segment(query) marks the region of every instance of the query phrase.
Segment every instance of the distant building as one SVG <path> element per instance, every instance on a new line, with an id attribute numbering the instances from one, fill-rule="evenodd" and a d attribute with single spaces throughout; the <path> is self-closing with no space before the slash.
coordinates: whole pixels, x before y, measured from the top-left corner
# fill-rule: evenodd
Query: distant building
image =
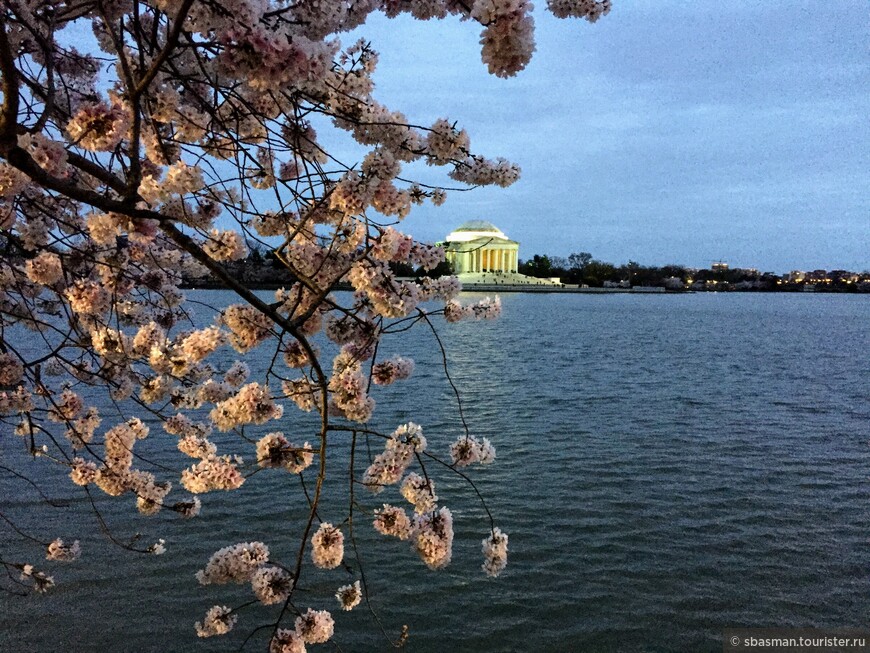
<path id="1" fill-rule="evenodd" d="M 712 271 L 716 272 L 727 271 L 729 268 L 728 263 L 723 261 L 718 261 L 713 263 L 711 267 Z"/>
<path id="2" fill-rule="evenodd" d="M 806 277 L 806 273 L 802 271 L 796 270 L 792 270 L 788 275 L 788 281 L 793 282 L 802 282 Z"/>
<path id="3" fill-rule="evenodd" d="M 519 243 L 510 239 L 499 229 L 489 222 L 478 220 L 472 220 L 463 224 L 448 235 L 443 243 L 446 259 L 453 267 L 455 273 L 460 274 L 493 272 L 500 273 L 516 273 L 518 266 L 518 255 Z"/>

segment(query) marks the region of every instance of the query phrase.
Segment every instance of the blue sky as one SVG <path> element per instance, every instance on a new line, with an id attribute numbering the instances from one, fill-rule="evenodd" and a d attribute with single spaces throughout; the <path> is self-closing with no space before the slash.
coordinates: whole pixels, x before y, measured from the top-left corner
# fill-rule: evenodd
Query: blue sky
<path id="1" fill-rule="evenodd" d="M 594 25 L 574 20 L 557 20 L 545 11 L 536 11 L 537 53 L 528 69 L 507 81 L 489 76 L 479 57 L 479 26 L 454 19 L 421 22 L 405 17 L 390 21 L 378 15 L 353 35 L 342 35 L 344 44 L 363 34 L 381 54 L 375 97 L 421 124 L 446 116 L 469 130 L 473 149 L 488 156 L 504 156 L 523 167 L 523 179 L 512 187 L 451 194 L 444 207 L 416 207 L 403 227 L 421 240 L 437 240 L 466 219 L 491 220 L 521 244 L 521 255 L 583 251 L 612 262 L 677 263 L 703 267 L 721 258 L 736 266 L 775 270 L 826 268 L 870 269 L 870 75 L 868 71 L 868 7 L 866 2 L 657 2 L 617 0 L 611 13 Z M 414 168 L 426 181 L 444 180 L 434 170 Z"/>

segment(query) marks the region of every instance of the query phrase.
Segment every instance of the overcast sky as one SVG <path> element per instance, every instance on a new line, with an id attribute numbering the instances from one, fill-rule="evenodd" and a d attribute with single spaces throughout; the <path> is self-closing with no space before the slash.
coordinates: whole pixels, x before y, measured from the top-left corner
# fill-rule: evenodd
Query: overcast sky
<path id="1" fill-rule="evenodd" d="M 404 111 L 412 121 L 426 124 L 445 116 L 469 130 L 473 149 L 488 156 L 504 156 L 522 166 L 523 178 L 510 189 L 485 189 L 451 195 L 443 207 L 415 207 L 404 228 L 422 240 L 438 240 L 467 219 L 489 219 L 521 244 L 520 258 L 537 253 L 565 256 L 580 250 L 617 264 L 632 259 L 645 264 L 681 263 L 702 268 L 721 258 L 735 266 L 777 271 L 822 268 L 870 269 L 870 75 L 868 71 L 868 4 L 864 1 L 811 2 L 615 0 L 612 12 L 597 23 L 557 20 L 545 11 L 536 11 L 537 52 L 530 66 L 517 77 L 506 81 L 488 75 L 479 55 L 479 26 L 454 19 L 427 22 L 374 18 L 361 31 L 381 54 L 375 97 L 392 108 Z M 444 179 L 424 169 L 427 179 Z"/>

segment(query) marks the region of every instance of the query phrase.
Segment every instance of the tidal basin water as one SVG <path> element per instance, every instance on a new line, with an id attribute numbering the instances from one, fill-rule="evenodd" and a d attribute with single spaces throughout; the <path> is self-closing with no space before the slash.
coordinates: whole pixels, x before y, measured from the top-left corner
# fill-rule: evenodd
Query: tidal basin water
<path id="1" fill-rule="evenodd" d="M 496 581 L 481 574 L 480 542 L 488 528 L 473 491 L 432 466 L 441 502 L 453 509 L 456 532 L 452 565 L 442 572 L 429 571 L 405 543 L 377 536 L 363 518 L 356 524 L 374 607 L 390 634 L 409 624 L 408 652 L 721 651 L 721 629 L 736 626 L 865 627 L 870 596 L 867 542 L 870 538 L 870 296 L 824 295 L 701 294 L 674 296 L 504 294 L 502 319 L 489 323 L 436 324 L 449 352 L 450 373 L 462 393 L 472 433 L 492 439 L 499 455 L 493 466 L 470 468 L 500 527 L 511 536 L 509 567 Z M 81 539 L 84 553 L 77 564 L 51 566 L 58 586 L 47 596 L 20 598 L 0 594 L 0 651 L 153 652 L 238 650 L 244 636 L 274 615 L 267 607 L 243 610 L 234 632 L 224 638 L 197 640 L 192 625 L 214 604 L 238 605 L 251 597 L 246 587 L 198 585 L 193 575 L 216 549 L 238 541 L 263 540 L 285 561 L 293 556 L 306 506 L 295 476 L 266 471 L 253 477 L 237 492 L 205 495 L 202 517 L 186 523 L 164 513 L 154 518 L 139 517 L 129 496 L 116 501 L 95 492 L 96 502 L 119 539 L 141 533 L 143 544 L 165 537 L 167 554 L 142 558 L 104 545 L 87 517 L 87 501 L 67 484 L 57 484 L 74 497 L 68 508 L 48 508 L 20 481 L 1 483 L 3 510 L 48 540 L 58 536 Z M 418 364 L 411 380 L 374 392 L 378 404 L 372 426 L 387 432 L 409 419 L 423 425 L 431 450 L 444 453 L 461 428 L 435 340 L 423 326 L 399 337 L 387 350 L 409 354 Z M 333 609 L 340 651 L 392 651 L 363 607 L 341 614 L 330 594 L 353 578 L 340 569 L 305 573 L 296 605 Z M 347 440 L 336 436 L 331 445 L 336 457 L 322 516 L 340 522 L 346 514 Z M 171 452 L 175 441 L 155 424 L 142 452 L 179 470 L 183 463 Z M 313 419 L 289 407 L 282 421 L 263 430 L 282 430 L 295 440 L 314 439 Z M 0 548 L 8 560 L 21 548 L 8 529 L 0 524 Z M 395 489 L 361 499 L 367 507 L 403 502 Z M 231 300 L 227 292 L 191 292 L 192 297 L 220 307 Z M 245 650 L 263 651 L 263 639 L 254 639 Z M 309 651 L 338 650 L 330 644 L 309 647 Z M 197 319 L 212 319 L 204 307 Z"/>

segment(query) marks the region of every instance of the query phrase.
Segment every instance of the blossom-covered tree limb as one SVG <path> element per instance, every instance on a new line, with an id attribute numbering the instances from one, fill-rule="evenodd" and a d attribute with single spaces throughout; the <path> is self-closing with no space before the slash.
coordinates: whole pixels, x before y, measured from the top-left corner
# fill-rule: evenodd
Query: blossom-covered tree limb
<path id="1" fill-rule="evenodd" d="M 253 598 L 242 606 L 212 605 L 194 627 L 200 638 L 224 635 L 240 623 L 247 608 L 271 611 L 269 651 L 297 653 L 332 638 L 336 623 L 330 612 L 297 605 L 300 578 L 319 569 L 348 568 L 355 578 L 329 593 L 343 611 L 371 601 L 355 531 L 360 525 L 409 543 L 428 569 L 441 569 L 451 562 L 454 518 L 428 462 L 468 482 L 482 502 L 468 468 L 493 462 L 496 450 L 486 437 L 470 433 L 440 338 L 444 370 L 455 393 L 464 433 L 431 432 L 412 422 L 375 429 L 377 392 L 414 375 L 414 361 L 403 355 L 383 356 L 382 341 L 423 321 L 436 334 L 433 315 L 450 322 L 497 317 L 498 297 L 463 306 L 457 279 L 397 279 L 390 266 L 401 263 L 433 270 L 445 253 L 396 229 L 415 204 L 441 205 L 455 189 L 510 185 L 520 177 L 518 165 L 476 152 L 467 132 L 446 116 L 423 126 L 373 97 L 378 54 L 365 39 L 343 47 L 336 36 L 361 27 L 374 12 L 423 20 L 455 18 L 480 25 L 482 60 L 493 74 L 508 78 L 526 67 L 535 49 L 532 5 L 526 0 L 107 0 L 99 1 L 6 0 L 0 13 L 0 420 L 9 433 L 0 446 L 27 455 L 28 475 L 4 463 L 0 471 L 45 498 L 39 469 L 62 468 L 72 492 L 83 492 L 109 542 L 138 553 L 163 554 L 166 542 L 143 543 L 114 534 L 97 504 L 105 497 L 130 498 L 143 518 L 167 509 L 187 520 L 208 509 L 209 493 L 237 491 L 258 474 L 288 475 L 300 484 L 308 509 L 305 521 L 273 538 L 294 543 L 295 559 L 281 562 L 264 541 L 233 542 L 217 551 L 196 576 L 202 585 L 248 584 Z M 228 271 L 227 264 L 245 258 L 251 243 L 267 247 L 294 281 L 265 299 Z M 74 535 L 30 532 L 3 511 L 0 524 L 52 563 L 70 563 L 83 553 Z M 208 275 L 232 290 L 236 303 L 215 308 L 212 324 L 194 318 L 184 285 Z M 33 564 L 0 558 L 8 592 L 48 591 L 55 578 Z M 495 577 L 506 567 L 508 540 L 486 508 L 482 570 Z M 347 483 L 327 476 L 329 457 L 350 451 L 347 512 L 323 507 L 324 486 Z M 610 10 L 610 0 L 547 0 L 553 15 L 596 20 Z M 327 130 L 345 132 L 359 145 L 358 160 L 342 161 L 327 146 Z M 401 174 L 414 161 L 444 170 L 444 184 L 413 182 Z M 360 436 L 384 442 L 363 473 L 354 468 Z M 319 426 L 306 434 L 292 432 L 292 410 L 316 413 Z M 176 455 L 172 465 L 151 458 L 144 440 Z M 381 492 L 407 507 L 370 499 Z M 345 283 L 354 290 L 350 297 L 334 294 Z M 386 637 L 401 645 L 406 630 Z"/>

